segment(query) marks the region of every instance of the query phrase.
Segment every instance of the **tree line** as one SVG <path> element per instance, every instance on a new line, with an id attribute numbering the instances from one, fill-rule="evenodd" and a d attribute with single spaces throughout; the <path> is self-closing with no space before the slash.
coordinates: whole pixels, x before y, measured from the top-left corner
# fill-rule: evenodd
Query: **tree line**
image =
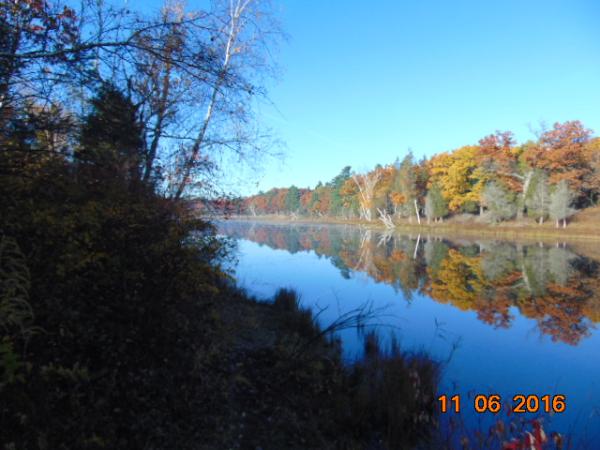
<path id="1" fill-rule="evenodd" d="M 391 229 L 400 221 L 436 223 L 460 214 L 478 215 L 487 222 L 494 223 L 508 220 L 530 218 L 541 224 L 548 219 L 554 220 L 557 227 L 564 226 L 576 210 L 596 205 L 600 194 L 600 138 L 596 137 L 579 120 L 558 123 L 538 133 L 538 138 L 518 145 L 511 131 L 494 133 L 479 140 L 478 145 L 469 145 L 416 161 L 410 151 L 403 159 L 384 166 L 378 164 L 374 169 L 364 173 L 353 172 L 350 166 L 346 166 L 336 177 L 324 184 L 319 182 L 314 189 L 292 186 L 288 188 L 275 188 L 243 199 L 243 211 L 247 214 L 282 214 L 318 217 L 324 216 L 369 221 L 380 220 Z"/>

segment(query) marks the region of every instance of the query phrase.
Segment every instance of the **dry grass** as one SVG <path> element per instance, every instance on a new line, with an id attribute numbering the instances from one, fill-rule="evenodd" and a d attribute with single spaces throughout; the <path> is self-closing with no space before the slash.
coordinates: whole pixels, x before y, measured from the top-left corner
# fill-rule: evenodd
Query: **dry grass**
<path id="1" fill-rule="evenodd" d="M 495 225 L 481 223 L 475 215 L 467 217 L 462 215 L 449 219 L 443 223 L 427 225 L 426 223 L 421 224 L 411 223 L 407 220 L 397 221 L 396 231 L 413 232 L 432 234 L 449 234 L 464 237 L 484 237 L 525 241 L 564 242 L 591 241 L 600 242 L 600 207 L 594 207 L 580 211 L 573 216 L 567 228 L 555 228 L 554 222 L 547 222 L 541 225 L 530 219 L 519 221 L 514 220 Z M 328 217 L 292 219 L 288 216 L 280 215 L 266 215 L 256 217 L 240 216 L 234 218 L 236 219 L 301 224 L 344 224 L 365 226 L 375 229 L 386 229 L 380 221 L 367 222 L 355 219 L 349 220 Z"/>

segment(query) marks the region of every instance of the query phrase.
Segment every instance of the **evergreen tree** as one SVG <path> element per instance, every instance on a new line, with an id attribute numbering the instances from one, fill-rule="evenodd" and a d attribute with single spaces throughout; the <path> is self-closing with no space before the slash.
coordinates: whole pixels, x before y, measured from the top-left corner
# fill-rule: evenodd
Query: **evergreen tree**
<path id="1" fill-rule="evenodd" d="M 333 178 L 328 184 L 331 189 L 331 198 L 330 209 L 329 213 L 332 215 L 337 216 L 342 214 L 344 206 L 344 201 L 342 196 L 340 192 L 345 183 L 351 176 L 351 166 L 345 166 L 338 175 Z"/>
<path id="2" fill-rule="evenodd" d="M 551 217 L 556 221 L 556 226 L 558 229 L 561 219 L 563 228 L 566 227 L 566 219 L 574 214 L 575 210 L 571 206 L 574 200 L 575 196 L 574 192 L 570 189 L 566 180 L 561 180 L 557 185 L 554 191 L 551 195 L 549 208 Z"/>
<path id="3" fill-rule="evenodd" d="M 286 211 L 291 212 L 297 212 L 300 208 L 300 194 L 298 188 L 293 185 L 288 189 L 285 199 L 285 207 Z"/>
<path id="4" fill-rule="evenodd" d="M 396 173 L 392 186 L 393 193 L 398 193 L 403 200 L 403 202 L 397 205 L 396 211 L 400 216 L 412 218 L 416 213 L 414 203 L 417 197 L 417 181 L 414 161 L 412 152 L 409 152 L 402 161 Z"/>
<path id="5" fill-rule="evenodd" d="M 315 210 L 315 209 L 320 202 L 320 199 L 318 190 L 322 187 L 322 183 L 320 181 L 317 186 L 313 191 L 308 206 L 308 210 L 311 215 Z"/>
<path id="6" fill-rule="evenodd" d="M 107 83 L 100 88 L 96 97 L 91 100 L 92 110 L 86 118 L 82 128 L 80 139 L 80 147 L 75 155 L 80 164 L 93 167 L 108 175 L 115 174 L 127 179 L 134 180 L 140 179 L 144 145 L 142 134 L 143 128 L 137 117 L 137 110 L 131 101 L 112 85 Z"/>

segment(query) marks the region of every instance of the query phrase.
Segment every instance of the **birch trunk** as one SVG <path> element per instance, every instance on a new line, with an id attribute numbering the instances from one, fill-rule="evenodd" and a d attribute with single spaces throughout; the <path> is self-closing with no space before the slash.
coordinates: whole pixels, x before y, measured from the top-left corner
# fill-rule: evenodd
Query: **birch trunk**
<path id="1" fill-rule="evenodd" d="M 223 61 L 219 75 L 212 89 L 204 119 L 200 130 L 194 142 L 189 156 L 185 162 L 181 180 L 176 192 L 175 198 L 180 198 L 190 180 L 191 171 L 205 142 L 207 132 L 212 118 L 218 95 L 227 75 L 236 42 L 241 29 L 241 19 L 244 12 L 252 0 L 239 0 L 235 3 L 231 0 L 230 5 L 227 41 L 225 45 Z"/>
<path id="2" fill-rule="evenodd" d="M 416 215 L 419 226 L 421 223 L 420 215 L 417 201 L 418 200 L 414 199 L 414 203 Z"/>

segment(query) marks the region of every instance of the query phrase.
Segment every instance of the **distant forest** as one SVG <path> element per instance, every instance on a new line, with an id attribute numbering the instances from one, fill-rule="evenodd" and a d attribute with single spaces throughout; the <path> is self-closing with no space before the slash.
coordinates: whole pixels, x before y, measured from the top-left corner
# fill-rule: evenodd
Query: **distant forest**
<path id="1" fill-rule="evenodd" d="M 409 152 L 405 157 L 385 166 L 379 165 L 367 173 L 355 173 L 348 165 L 328 183 L 318 183 L 314 189 L 296 187 L 276 188 L 243 199 L 239 212 L 251 215 L 275 214 L 296 216 L 331 217 L 368 221 L 381 220 L 390 228 L 398 221 L 435 223 L 459 214 L 480 215 L 485 222 L 496 223 L 507 220 L 529 218 L 541 224 L 548 219 L 555 221 L 556 226 L 566 226 L 568 219 L 576 210 L 596 205 L 600 195 L 600 138 L 596 137 L 579 121 L 566 121 L 539 132 L 536 140 L 517 145 L 512 132 L 498 132 L 480 139 L 477 145 L 468 145 L 418 161 Z"/>

